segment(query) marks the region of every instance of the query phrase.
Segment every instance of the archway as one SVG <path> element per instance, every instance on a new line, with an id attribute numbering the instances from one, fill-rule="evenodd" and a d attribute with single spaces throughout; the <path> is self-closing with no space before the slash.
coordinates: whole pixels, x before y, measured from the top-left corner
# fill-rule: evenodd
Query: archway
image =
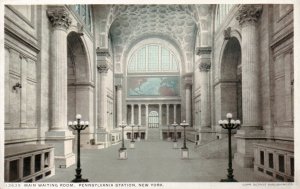
<path id="1" fill-rule="evenodd" d="M 241 66 L 241 47 L 239 42 L 237 38 L 231 37 L 226 43 L 221 57 L 220 70 L 220 80 L 215 87 L 215 93 L 218 99 L 217 102 L 219 109 L 215 111 L 217 119 L 225 119 L 228 112 L 232 113 L 234 119 L 242 120 L 243 115 L 242 114 L 242 85 L 241 81 L 242 77 Z"/>
<path id="2" fill-rule="evenodd" d="M 77 114 L 81 114 L 84 121 L 88 121 L 91 123 L 93 122 L 92 118 L 93 114 L 93 100 L 92 95 L 94 87 L 89 80 L 90 77 L 88 60 L 86 50 L 84 44 L 80 35 L 75 32 L 70 32 L 67 37 L 67 52 L 68 60 L 67 62 L 68 66 L 67 70 L 68 86 L 68 120 L 74 120 L 76 115 Z M 81 145 L 89 145 L 93 136 L 92 134 L 94 129 L 91 127 L 86 128 L 81 135 Z"/>
<path id="3" fill-rule="evenodd" d="M 151 128 L 158 128 L 159 126 L 159 116 L 157 111 L 151 111 L 149 114 L 149 118 L 148 127 Z"/>

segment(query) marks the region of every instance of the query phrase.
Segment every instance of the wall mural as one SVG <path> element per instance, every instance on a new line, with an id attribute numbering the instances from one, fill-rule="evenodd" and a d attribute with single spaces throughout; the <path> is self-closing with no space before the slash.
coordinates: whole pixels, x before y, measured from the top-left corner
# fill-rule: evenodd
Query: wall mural
<path id="1" fill-rule="evenodd" d="M 179 96 L 179 76 L 167 76 L 151 77 L 147 77 L 143 76 L 145 77 L 129 77 L 127 78 L 128 94 L 129 97 L 148 96 L 165 96 L 163 97 L 170 96 Z"/>

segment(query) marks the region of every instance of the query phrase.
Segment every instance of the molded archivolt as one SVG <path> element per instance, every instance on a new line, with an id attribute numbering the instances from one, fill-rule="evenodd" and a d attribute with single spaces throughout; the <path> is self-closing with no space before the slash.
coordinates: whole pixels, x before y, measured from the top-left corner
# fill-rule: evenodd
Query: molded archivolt
<path id="1" fill-rule="evenodd" d="M 86 44 L 84 44 L 83 37 L 78 34 L 78 33 L 74 32 L 70 32 L 67 37 L 68 45 L 68 75 L 72 78 L 68 78 L 68 82 L 77 83 L 86 83 L 91 82 L 91 76 L 90 61 L 88 57 Z"/>

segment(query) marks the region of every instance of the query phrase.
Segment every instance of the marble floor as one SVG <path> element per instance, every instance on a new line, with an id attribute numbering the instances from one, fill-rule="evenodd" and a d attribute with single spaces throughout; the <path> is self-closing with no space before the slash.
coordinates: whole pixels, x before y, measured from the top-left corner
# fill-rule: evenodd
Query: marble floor
<path id="1" fill-rule="evenodd" d="M 97 150 L 93 149 L 81 149 L 82 178 L 88 178 L 90 182 L 219 182 L 221 179 L 226 178 L 227 172 L 227 165 L 228 161 L 226 158 L 220 159 L 207 159 L 201 156 L 201 150 L 194 148 L 194 143 L 187 143 L 190 153 L 190 158 L 186 160 L 181 159 L 181 148 L 173 149 L 173 142 L 161 141 L 151 142 L 145 141 L 135 142 L 135 149 L 129 149 L 129 145 L 127 140 L 126 144 L 128 155 L 128 160 L 118 160 L 118 149 L 122 145 L 118 144 L 106 149 L 101 149 Z M 258 182 L 271 181 L 262 177 L 255 175 L 252 168 L 243 168 L 233 163 L 234 177 L 241 182 Z M 57 168 L 54 176 L 42 180 L 39 182 L 68 182 L 75 178 L 75 174 L 76 164 L 66 169 Z M 182 147 L 182 141 L 178 141 L 178 146 Z"/>

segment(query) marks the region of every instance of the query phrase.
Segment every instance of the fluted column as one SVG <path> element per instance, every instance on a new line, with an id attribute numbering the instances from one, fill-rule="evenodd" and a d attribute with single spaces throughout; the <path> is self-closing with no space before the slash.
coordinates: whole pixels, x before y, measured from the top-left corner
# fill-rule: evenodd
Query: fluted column
<path id="1" fill-rule="evenodd" d="M 169 125 L 169 104 L 166 104 L 166 117 L 167 115 L 166 120 L 166 125 Z"/>
<path id="2" fill-rule="evenodd" d="M 71 23 L 71 19 L 67 10 L 64 6 L 50 6 L 47 10 L 47 15 L 52 26 L 51 37 L 50 53 L 51 63 L 50 71 L 51 79 L 50 77 L 51 85 L 51 102 L 50 106 L 51 110 L 51 127 L 49 131 L 45 135 L 47 139 L 45 142 L 55 146 L 55 150 L 55 163 L 56 167 L 68 167 L 75 163 L 75 155 L 73 151 L 72 145 L 74 136 L 71 131 L 68 130 L 67 117 L 67 31 Z"/>
<path id="3" fill-rule="evenodd" d="M 242 127 L 256 127 L 261 126 L 261 118 L 259 90 L 260 84 L 259 59 L 259 53 L 258 55 L 259 46 L 258 42 L 259 40 L 258 36 L 256 23 L 260 16 L 262 11 L 262 5 L 242 5 L 239 10 L 239 13 L 237 19 L 241 25 L 242 45 L 241 43 L 242 57 L 242 98 L 243 116 Z"/>
<path id="4" fill-rule="evenodd" d="M 261 14 L 262 10 L 262 5 L 254 5 L 240 5 L 237 18 L 241 27 L 242 42 L 241 46 L 242 56 L 242 105 L 243 113 L 242 128 L 238 130 L 236 135 L 237 141 L 237 152 L 235 155 L 234 159 L 240 166 L 245 167 L 253 167 L 254 155 L 253 143 L 259 142 L 261 140 L 265 140 L 265 131 L 261 129 L 261 124 L 260 89 L 259 91 L 260 83 L 259 56 L 258 49 L 259 51 L 259 40 L 257 30 L 257 22 Z"/>
<path id="5" fill-rule="evenodd" d="M 108 50 L 101 49 L 97 49 L 97 69 L 99 74 L 98 75 L 98 85 L 99 83 L 98 90 L 98 101 L 99 99 L 98 108 L 98 112 L 99 110 L 98 117 L 98 124 L 99 122 L 98 128 L 104 129 L 108 129 L 108 125 L 107 124 L 108 120 L 107 111 L 107 89 L 106 85 L 107 81 L 106 82 L 107 74 L 109 68 L 110 54 L 109 56 Z"/>
<path id="6" fill-rule="evenodd" d="M 122 87 L 121 85 L 117 85 L 116 94 L 117 92 L 117 126 L 121 124 L 122 122 Z"/>
<path id="7" fill-rule="evenodd" d="M 131 104 L 131 124 L 134 124 L 134 104 Z"/>
<path id="8" fill-rule="evenodd" d="M 207 54 L 201 54 L 200 57 L 200 62 L 199 66 L 200 74 L 200 88 L 201 92 L 200 101 L 200 110 L 201 108 L 200 115 L 201 118 L 200 123 L 200 127 L 209 127 L 211 123 L 210 122 L 210 112 L 209 93 L 209 71 L 211 66 L 210 61 L 210 52 Z"/>
<path id="9" fill-rule="evenodd" d="M 47 14 L 50 21 L 52 25 L 52 29 L 50 53 L 51 61 L 51 82 L 52 80 L 51 91 L 52 95 L 51 102 L 51 107 L 52 111 L 51 118 L 52 122 L 51 129 L 54 130 L 67 130 L 67 30 L 71 23 L 71 18 L 69 18 L 69 14 L 65 8 L 61 7 L 53 8 L 47 10 Z"/>
<path id="10" fill-rule="evenodd" d="M 141 104 L 138 104 L 138 125 L 141 125 Z"/>

